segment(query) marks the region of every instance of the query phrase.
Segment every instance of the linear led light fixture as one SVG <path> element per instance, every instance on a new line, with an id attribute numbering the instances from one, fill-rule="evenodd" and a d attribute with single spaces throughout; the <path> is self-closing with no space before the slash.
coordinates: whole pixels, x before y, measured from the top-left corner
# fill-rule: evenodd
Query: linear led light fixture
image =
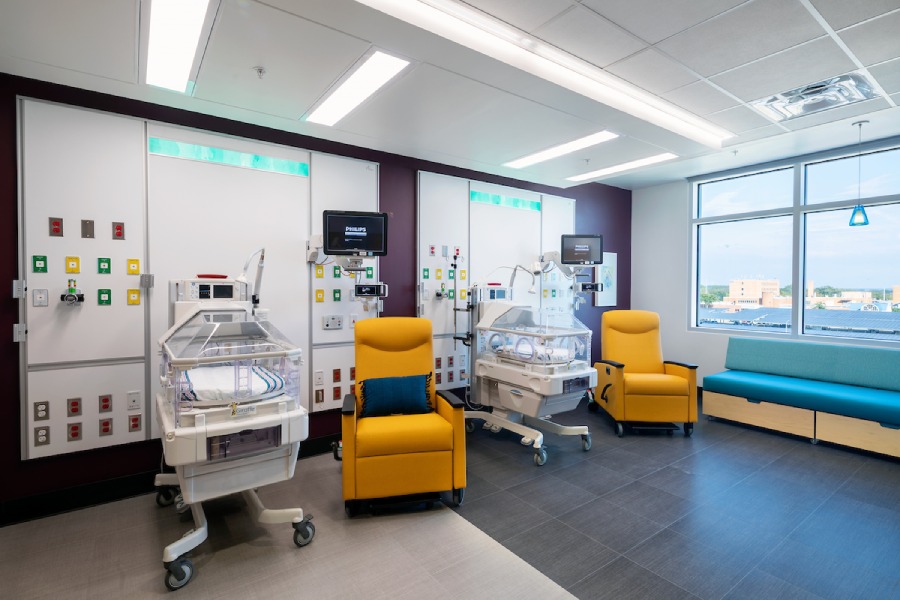
<path id="1" fill-rule="evenodd" d="M 153 0 L 151 6 L 147 59 L 146 80 L 147 84 L 183 93 L 187 91 L 200 37 L 209 7 L 209 0 Z"/>
<path id="2" fill-rule="evenodd" d="M 529 166 L 555 158 L 589 147 L 617 138 L 617 134 L 605 130 L 600 132 L 556 146 L 509 162 L 503 164 L 503 166 L 517 169 Z"/>
<path id="3" fill-rule="evenodd" d="M 380 51 L 376 51 L 367 59 L 329 95 L 307 116 L 306 121 L 328 126 L 332 126 L 372 95 L 407 66 L 409 61 L 389 55 Z"/>
<path id="4" fill-rule="evenodd" d="M 724 140 L 731 138 L 733 134 L 634 86 L 585 61 L 545 43 L 523 32 L 453 0 L 355 0 L 361 3 L 418 27 L 628 114 L 713 148 L 720 149 Z"/>
<path id="5" fill-rule="evenodd" d="M 605 176 L 654 164 L 655 164 L 679 157 L 672 153 L 663 153 L 661 154 L 629 162 L 582 174 L 566 178 L 568 181 L 579 182 L 589 180 L 598 179 Z"/>

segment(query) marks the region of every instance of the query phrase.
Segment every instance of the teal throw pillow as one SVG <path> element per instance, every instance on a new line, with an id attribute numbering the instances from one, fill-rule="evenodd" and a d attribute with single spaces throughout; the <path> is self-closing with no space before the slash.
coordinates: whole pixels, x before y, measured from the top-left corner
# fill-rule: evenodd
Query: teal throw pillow
<path id="1" fill-rule="evenodd" d="M 428 380 L 431 375 L 415 375 L 413 376 L 376 378 L 364 380 L 361 388 L 362 410 L 361 417 L 382 416 L 398 414 L 421 414 L 431 412 L 431 408 L 428 396 Z"/>

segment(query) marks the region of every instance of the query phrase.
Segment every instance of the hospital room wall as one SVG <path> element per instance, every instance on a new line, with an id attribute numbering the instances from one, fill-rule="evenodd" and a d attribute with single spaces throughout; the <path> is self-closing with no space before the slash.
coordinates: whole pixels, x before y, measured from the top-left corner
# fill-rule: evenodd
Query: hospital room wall
<path id="1" fill-rule="evenodd" d="M 631 282 L 631 192 L 597 183 L 563 189 L 535 184 L 247 124 L 216 117 L 8 75 L 0 74 L 0 267 L 0 279 L 8 284 L 18 276 L 16 102 L 18 95 L 190 127 L 379 163 L 379 207 L 391 217 L 389 255 L 381 261 L 382 279 L 390 285 L 391 295 L 386 299 L 383 316 L 415 316 L 416 234 L 416 172 L 422 170 L 577 199 L 576 218 L 579 233 L 603 233 L 606 251 L 618 253 L 619 289 L 618 308 L 628 308 Z M 19 348 L 12 340 L 12 325 L 18 321 L 18 304 L 8 293 L 0 304 L 0 330 L 10 334 L 0 336 L 0 376 L 9 389 L 0 406 L 0 471 L 9 485 L 0 486 L 0 525 L 28 514 L 46 514 L 81 504 L 94 503 L 148 490 L 159 464 L 161 446 L 154 440 L 24 462 L 20 458 L 19 423 Z M 339 414 L 331 411 L 310 416 L 310 440 L 339 434 Z M 597 332 L 602 308 L 584 306 L 577 315 L 587 325 Z M 599 339 L 595 334 L 593 353 L 599 355 Z"/>

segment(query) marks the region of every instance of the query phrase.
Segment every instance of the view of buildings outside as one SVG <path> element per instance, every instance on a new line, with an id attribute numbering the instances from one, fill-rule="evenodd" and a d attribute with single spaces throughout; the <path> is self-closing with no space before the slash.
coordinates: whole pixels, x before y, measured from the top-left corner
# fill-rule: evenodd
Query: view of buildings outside
<path id="1" fill-rule="evenodd" d="M 878 198 L 880 202 L 900 200 L 889 196 L 900 193 L 900 151 L 894 150 L 859 157 L 851 157 L 710 182 L 698 185 L 696 236 L 697 266 L 697 326 L 790 333 L 801 326 L 794 322 L 793 307 L 797 303 L 803 308 L 798 313 L 804 334 L 900 341 L 900 203 L 884 203 L 865 206 L 870 225 L 861 227 L 849 227 L 850 211 L 860 198 Z M 794 168 L 805 168 L 805 202 L 794 198 Z M 795 251 L 803 276 L 802 290 L 792 290 Z M 794 221 L 799 219 L 800 240 L 795 246 Z"/>

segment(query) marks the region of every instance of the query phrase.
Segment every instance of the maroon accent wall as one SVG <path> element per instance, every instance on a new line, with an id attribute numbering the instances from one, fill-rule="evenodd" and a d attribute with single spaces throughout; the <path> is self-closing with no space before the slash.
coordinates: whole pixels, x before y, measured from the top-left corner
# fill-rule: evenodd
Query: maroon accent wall
<path id="1" fill-rule="evenodd" d="M 385 304 L 384 316 L 415 316 L 416 255 L 416 195 L 418 170 L 468 178 L 576 199 L 577 233 L 603 233 L 605 250 L 618 253 L 619 308 L 630 308 L 630 264 L 631 192 L 597 183 L 562 189 L 505 178 L 215 117 L 0 73 L 0 282 L 7 286 L 18 277 L 18 224 L 16 96 L 24 96 L 217 132 L 376 162 L 380 164 L 380 208 L 389 214 L 389 257 L 382 262 L 382 278 L 391 288 Z M 27 504 L 30 498 L 63 498 L 70 491 L 101 484 L 115 488 L 116 481 L 158 471 L 162 448 L 157 440 L 28 461 L 20 460 L 19 346 L 11 341 L 12 325 L 18 321 L 18 301 L 5 294 L 0 295 L 0 332 L 8 332 L 0 337 L 0 378 L 8 391 L 0 402 L 0 471 L 8 484 L 0 487 L 0 525 L 5 521 L 6 506 Z M 310 416 L 311 438 L 339 434 L 339 419 L 330 413 Z M 577 316 L 596 332 L 603 309 L 582 306 Z M 593 336 L 593 356 L 599 356 L 599 337 Z"/>

